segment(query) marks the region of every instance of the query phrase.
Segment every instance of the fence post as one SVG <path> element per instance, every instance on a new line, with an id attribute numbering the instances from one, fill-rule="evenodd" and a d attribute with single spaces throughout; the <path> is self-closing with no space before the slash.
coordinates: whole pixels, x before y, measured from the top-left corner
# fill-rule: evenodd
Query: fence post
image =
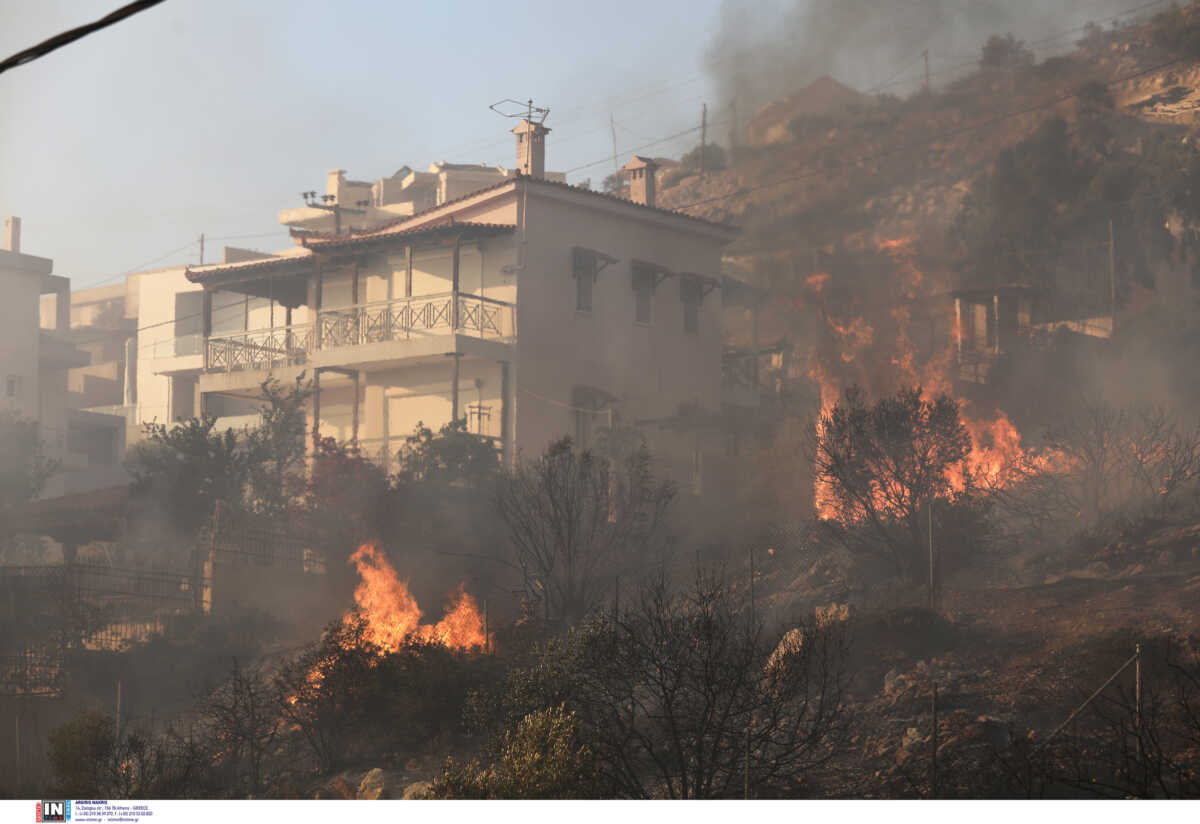
<path id="1" fill-rule="evenodd" d="M 1142 677 L 1141 644 L 1137 643 L 1135 647 L 1135 728 L 1137 744 L 1137 752 L 1140 763 L 1143 755 L 1142 728 Z"/>
<path id="2" fill-rule="evenodd" d="M 938 795 L 938 766 L 937 762 L 938 744 L 938 720 L 937 697 L 937 685 L 935 681 L 932 685 L 932 697 L 931 701 L 932 715 L 932 750 L 931 755 L 932 767 L 931 798 L 937 799 Z"/>

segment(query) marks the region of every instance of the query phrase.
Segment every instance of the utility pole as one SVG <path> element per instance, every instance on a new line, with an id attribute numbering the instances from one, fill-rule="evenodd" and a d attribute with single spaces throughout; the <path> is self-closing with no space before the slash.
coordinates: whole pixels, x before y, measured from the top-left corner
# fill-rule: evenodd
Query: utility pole
<path id="1" fill-rule="evenodd" d="M 749 560 L 749 588 L 750 610 L 750 615 L 752 623 L 755 619 L 755 604 L 754 567 L 753 548 L 751 547 L 748 552 Z"/>
<path id="2" fill-rule="evenodd" d="M 705 102 L 702 106 L 701 139 L 700 148 L 700 176 L 703 181 L 706 170 L 705 156 L 707 123 L 707 105 Z"/>
<path id="3" fill-rule="evenodd" d="M 729 144 L 731 152 L 737 147 L 737 122 L 736 101 L 731 100 L 730 105 L 730 125 Z"/>
<path id="4" fill-rule="evenodd" d="M 199 251 L 200 265 L 204 265 L 205 234 L 201 233 L 199 240 Z"/>
<path id="5" fill-rule="evenodd" d="M 933 498 L 930 498 L 928 505 L 929 560 L 929 608 L 932 612 L 935 608 L 935 561 L 934 550 L 933 521 L 932 517 L 933 511 Z"/>
<path id="6" fill-rule="evenodd" d="M 1113 219 L 1111 217 L 1108 222 L 1109 246 L 1109 268 L 1110 290 L 1110 305 L 1112 321 L 1112 329 L 1110 332 L 1110 337 L 1115 328 L 1116 295 L 1115 278 L 1115 236 Z"/>
<path id="7" fill-rule="evenodd" d="M 929 55 L 928 49 L 923 52 L 924 66 L 924 80 L 923 89 L 926 94 L 928 94 L 930 90 L 930 78 Z"/>
<path id="8" fill-rule="evenodd" d="M 1141 644 L 1137 643 L 1135 647 L 1135 726 L 1137 738 L 1137 751 L 1140 759 L 1143 753 L 1142 730 L 1142 677 Z"/>
<path id="9" fill-rule="evenodd" d="M 612 153 L 614 173 L 615 174 L 619 172 L 618 162 L 617 141 L 615 126 L 615 121 L 612 114 L 610 112 L 610 126 L 612 142 Z"/>

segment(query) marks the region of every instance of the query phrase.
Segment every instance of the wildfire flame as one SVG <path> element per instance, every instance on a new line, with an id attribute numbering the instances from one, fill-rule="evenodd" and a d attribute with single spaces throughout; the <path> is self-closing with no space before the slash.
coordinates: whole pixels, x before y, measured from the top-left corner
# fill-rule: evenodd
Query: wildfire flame
<path id="1" fill-rule="evenodd" d="M 845 388 L 854 383 L 887 392 L 901 386 L 921 386 L 926 401 L 941 393 L 954 395 L 951 374 L 953 346 L 934 352 L 918 367 L 918 354 L 911 338 L 912 304 L 929 282 L 918 265 L 913 238 L 883 239 L 876 246 L 895 263 L 895 301 L 877 319 L 890 319 L 896 329 L 894 339 L 882 340 L 866 317 L 837 320 L 823 304 L 820 308 L 825 324 L 825 339 L 834 345 L 825 349 L 811 348 L 808 354 L 809 378 L 820 388 L 821 420 L 831 412 Z M 1025 470 L 1060 470 L 1061 456 L 1030 452 L 1022 446 L 1020 433 L 1001 409 L 983 417 L 972 413 L 968 403 L 960 400 L 962 419 L 973 444 L 963 466 L 948 469 L 946 479 L 952 490 L 964 490 L 967 472 L 976 483 L 993 489 L 1013 483 Z M 821 519 L 838 517 L 832 488 L 818 480 L 814 490 L 814 506 Z M 809 277 L 807 285 L 820 296 L 828 274 Z"/>
<path id="2" fill-rule="evenodd" d="M 407 582 L 400 579 L 395 569 L 375 546 L 364 543 L 348 560 L 355 565 L 361 580 L 354 593 L 357 608 L 344 616 L 345 622 L 360 616 L 366 623 L 366 639 L 387 651 L 397 651 L 407 642 L 416 641 L 439 644 L 457 650 L 483 649 L 489 645 L 483 617 L 474 598 L 460 585 L 443 618 L 435 624 L 421 623 L 422 613 L 416 600 L 409 591 Z"/>

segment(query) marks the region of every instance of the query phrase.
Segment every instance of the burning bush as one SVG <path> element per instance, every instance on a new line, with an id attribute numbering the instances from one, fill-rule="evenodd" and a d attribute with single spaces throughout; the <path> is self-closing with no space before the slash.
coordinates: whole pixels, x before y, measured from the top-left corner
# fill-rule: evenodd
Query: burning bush
<path id="1" fill-rule="evenodd" d="M 459 727 L 468 691 L 485 680 L 492 664 L 487 657 L 464 656 L 445 645 L 410 635 L 399 641 L 389 640 L 387 647 L 375 642 L 369 618 L 353 613 L 329 626 L 323 638 L 281 669 L 276 681 L 278 706 L 286 722 L 302 736 L 320 773 L 331 773 L 352 759 L 388 757 L 411 751 Z"/>
<path id="2" fill-rule="evenodd" d="M 959 520 L 968 513 L 978 491 L 971 463 L 972 437 L 961 419 L 958 402 L 944 394 L 926 400 L 919 386 L 869 404 L 860 388 L 848 389 L 843 399 L 821 417 L 808 446 L 810 459 L 814 462 L 820 514 L 840 528 L 835 533 L 851 551 L 884 555 L 901 575 L 914 573 L 929 548 L 933 501 L 942 503 L 939 522 L 949 524 L 948 510 L 958 510 Z M 965 535 L 941 536 L 939 543 L 950 546 Z"/>

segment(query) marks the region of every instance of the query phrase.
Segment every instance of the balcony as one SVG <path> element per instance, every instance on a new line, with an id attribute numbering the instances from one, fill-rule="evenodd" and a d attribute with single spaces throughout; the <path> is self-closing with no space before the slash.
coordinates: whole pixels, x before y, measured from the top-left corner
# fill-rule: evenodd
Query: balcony
<path id="1" fill-rule="evenodd" d="M 204 371 L 211 373 L 275 369 L 306 364 L 315 352 L 374 344 L 399 343 L 441 335 L 457 334 L 505 343 L 516 339 L 514 305 L 479 296 L 445 293 L 356 306 L 320 312 L 314 323 L 210 337 L 204 343 Z"/>

